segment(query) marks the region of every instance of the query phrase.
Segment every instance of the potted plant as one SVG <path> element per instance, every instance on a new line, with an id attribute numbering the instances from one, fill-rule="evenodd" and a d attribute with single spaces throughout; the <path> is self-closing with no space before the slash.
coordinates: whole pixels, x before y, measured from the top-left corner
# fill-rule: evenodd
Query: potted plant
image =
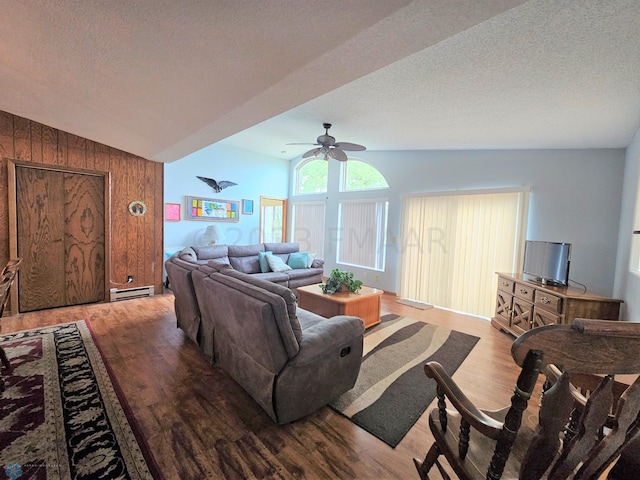
<path id="1" fill-rule="evenodd" d="M 320 284 L 320 288 L 322 289 L 323 293 L 330 294 L 341 291 L 357 292 L 362 286 L 362 282 L 359 280 L 354 280 L 354 276 L 353 272 L 338 270 L 340 269 L 333 269 L 325 284 Z"/>

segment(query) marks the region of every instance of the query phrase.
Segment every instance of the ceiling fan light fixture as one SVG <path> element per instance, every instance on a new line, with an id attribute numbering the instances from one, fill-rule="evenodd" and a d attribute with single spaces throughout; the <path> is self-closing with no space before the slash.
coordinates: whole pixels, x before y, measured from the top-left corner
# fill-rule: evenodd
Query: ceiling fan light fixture
<path id="1" fill-rule="evenodd" d="M 320 147 L 308 151 L 302 155 L 302 158 L 307 158 L 312 156 L 316 157 L 323 156 L 324 160 L 328 161 L 329 158 L 333 158 L 339 161 L 344 162 L 348 160 L 347 156 L 344 152 L 344 150 L 351 151 L 362 151 L 367 149 L 364 146 L 347 142 L 343 142 L 337 143 L 334 137 L 328 134 L 328 130 L 333 126 L 329 123 L 323 123 L 323 128 L 325 128 L 325 134 L 318 137 L 316 144 L 311 144 Z M 297 144 L 289 144 L 293 146 Z"/>

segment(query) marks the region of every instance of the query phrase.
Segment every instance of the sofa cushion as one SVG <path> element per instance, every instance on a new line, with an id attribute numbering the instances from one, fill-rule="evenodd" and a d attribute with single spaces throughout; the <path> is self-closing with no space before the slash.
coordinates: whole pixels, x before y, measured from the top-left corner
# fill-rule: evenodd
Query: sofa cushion
<path id="1" fill-rule="evenodd" d="M 258 252 L 258 255 L 261 273 L 266 273 L 271 271 L 266 256 L 272 254 L 272 251 L 266 251 L 264 252 Z"/>
<path id="2" fill-rule="evenodd" d="M 228 248 L 229 262 L 233 268 L 241 272 L 249 274 L 260 273 L 261 271 L 258 253 L 266 251 L 264 244 L 254 244 L 252 245 L 229 245 Z"/>
<path id="3" fill-rule="evenodd" d="M 271 272 L 263 273 L 251 274 L 253 277 L 271 282 L 276 283 L 283 286 L 288 287 L 290 276 L 289 278 L 288 272 L 275 272 L 269 271 Z"/>
<path id="4" fill-rule="evenodd" d="M 273 252 L 273 254 L 280 255 L 284 255 L 299 251 L 299 244 L 294 242 L 287 243 L 264 243 L 265 250 L 269 250 Z"/>
<path id="5" fill-rule="evenodd" d="M 274 255 L 267 255 L 266 258 L 268 263 L 271 270 L 275 272 L 284 272 L 293 268 L 286 264 L 283 259 L 278 256 Z"/>
<path id="6" fill-rule="evenodd" d="M 301 269 L 308 268 L 308 259 L 309 255 L 308 252 L 291 252 L 287 261 L 287 265 L 294 269 Z"/>
<path id="7" fill-rule="evenodd" d="M 192 247 L 187 247 L 173 255 L 173 257 L 177 258 L 184 261 L 189 262 L 197 263 L 198 262 L 198 258 L 196 253 Z"/>
<path id="8" fill-rule="evenodd" d="M 221 245 L 197 246 L 190 247 L 195 252 L 197 259 L 197 263 L 206 263 L 212 259 L 219 259 L 225 262 L 229 263 L 228 252 L 228 245 Z"/>
<path id="9" fill-rule="evenodd" d="M 323 281 L 323 269 L 310 268 L 312 269 L 292 270 L 286 272 L 289 277 L 287 286 L 295 292 L 298 287 L 308 285 L 320 285 Z"/>
<path id="10" fill-rule="evenodd" d="M 223 341 L 233 340 L 236 346 L 246 352 L 271 373 L 278 373 L 290 358 L 295 357 L 299 351 L 299 343 L 291 327 L 291 323 L 288 318 L 286 303 L 282 297 L 229 275 L 218 272 L 203 278 L 197 273 L 194 277 L 194 284 L 198 295 L 206 291 L 222 293 L 219 295 L 208 295 L 203 301 L 203 309 L 210 306 L 210 310 L 214 315 L 216 334 L 214 338 L 217 346 Z"/>
<path id="11" fill-rule="evenodd" d="M 295 279 L 303 279 L 311 277 L 319 273 L 323 272 L 318 269 L 310 269 L 306 268 L 304 269 L 293 269 L 285 272 L 290 280 Z M 320 275 L 320 279 L 318 283 L 322 283 L 322 278 Z"/>
<path id="12" fill-rule="evenodd" d="M 282 297 L 286 304 L 287 311 L 292 330 L 296 339 L 300 341 L 302 336 L 300 324 L 297 317 L 297 303 L 295 294 L 288 288 L 282 285 L 276 283 L 272 280 L 265 280 L 256 275 L 245 274 L 232 269 L 222 271 L 222 273 L 255 286 Z M 285 277 L 287 276 L 283 274 L 279 274 Z"/>
<path id="13" fill-rule="evenodd" d="M 221 259 L 214 259 L 207 262 L 207 266 L 211 267 L 212 268 L 216 271 L 221 271 L 226 270 L 233 269 L 229 263 L 228 262 Z"/>

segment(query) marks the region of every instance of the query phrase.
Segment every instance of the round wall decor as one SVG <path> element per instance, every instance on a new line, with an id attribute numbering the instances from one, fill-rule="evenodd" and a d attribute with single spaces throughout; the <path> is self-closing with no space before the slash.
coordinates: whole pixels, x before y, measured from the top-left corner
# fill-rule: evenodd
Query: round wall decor
<path id="1" fill-rule="evenodd" d="M 145 203 L 141 201 L 133 201 L 128 205 L 128 209 L 131 214 L 135 216 L 141 216 L 145 214 L 147 209 L 147 207 Z"/>

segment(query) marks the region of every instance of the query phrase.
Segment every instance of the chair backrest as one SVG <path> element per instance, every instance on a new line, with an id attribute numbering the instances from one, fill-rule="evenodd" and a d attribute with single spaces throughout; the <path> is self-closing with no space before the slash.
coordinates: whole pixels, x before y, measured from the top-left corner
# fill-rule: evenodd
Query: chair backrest
<path id="1" fill-rule="evenodd" d="M 16 278 L 19 267 L 22 261 L 22 258 L 16 258 L 8 261 L 8 262 L 0 274 L 0 316 L 1 318 L 10 297 L 11 288 Z"/>
<path id="2" fill-rule="evenodd" d="M 640 323 L 577 319 L 573 325 L 549 325 L 530 330 L 516 339 L 512 347 L 513 359 L 522 367 L 529 351 L 543 351 L 541 369 L 557 366 L 562 373 L 543 394 L 540 410 L 538 431 L 528 448 L 520 468 L 520 479 L 537 479 L 543 476 L 560 479 L 569 478 L 581 479 L 598 478 L 626 447 L 640 435 L 640 377 L 620 394 L 620 384 L 613 379 L 616 374 L 640 374 Z M 574 385 L 596 376 L 602 378 L 596 386 L 587 386 L 590 392 L 581 405 L 577 400 Z"/>
<path id="3" fill-rule="evenodd" d="M 22 261 L 22 257 L 21 259 L 20 257 L 15 259 L 10 259 L 5 266 L 2 271 L 2 272 L 3 277 L 6 273 L 8 273 L 12 272 L 13 273 L 17 272 Z"/>

